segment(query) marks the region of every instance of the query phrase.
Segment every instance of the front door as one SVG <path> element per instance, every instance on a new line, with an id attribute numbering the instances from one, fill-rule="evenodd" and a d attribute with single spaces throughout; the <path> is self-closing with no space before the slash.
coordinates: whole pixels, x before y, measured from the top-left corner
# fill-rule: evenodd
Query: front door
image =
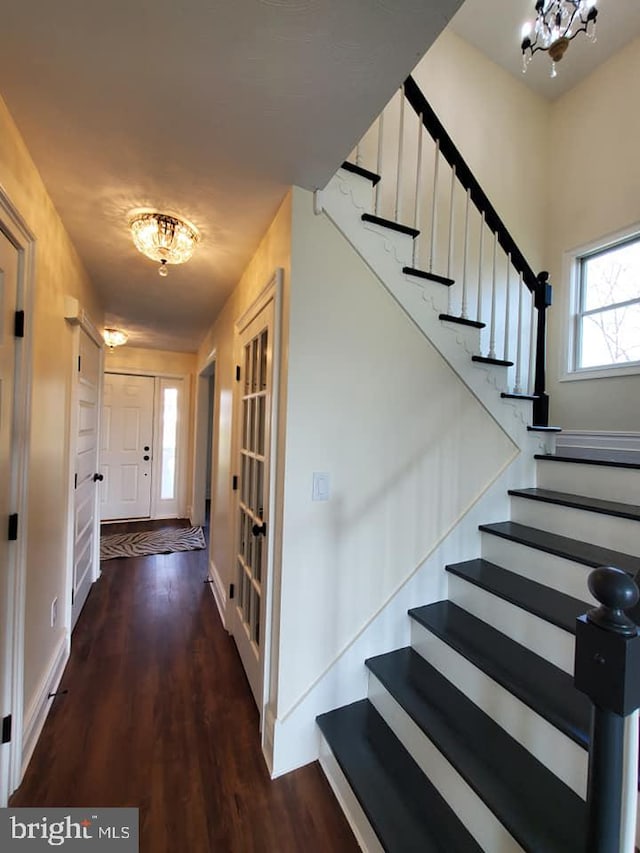
<path id="1" fill-rule="evenodd" d="M 72 629 L 75 624 L 96 574 L 97 546 L 99 527 L 96 490 L 99 486 L 101 476 L 98 472 L 98 408 L 100 373 L 100 348 L 81 327 L 79 331 L 79 359 L 78 363 L 75 424 L 76 432 L 75 486 L 74 495 L 74 544 L 72 598 Z"/>
<path id="2" fill-rule="evenodd" d="M 273 303 L 271 301 L 240 334 L 238 343 L 240 353 L 240 379 L 236 413 L 236 445 L 238 449 L 239 488 L 236 512 L 234 600 L 232 606 L 231 628 L 258 708 L 262 709 L 263 704 L 265 611 L 267 572 L 267 544 L 269 532 L 268 503 L 270 467 L 270 436 L 272 397 Z"/>
<path id="3" fill-rule="evenodd" d="M 9 541 L 7 534 L 8 526 L 12 540 L 18 532 L 9 520 L 16 510 L 13 489 L 12 453 L 16 352 L 14 321 L 15 317 L 18 281 L 18 251 L 0 231 L 0 526 L 0 720 L 12 714 L 12 686 L 11 682 L 12 660 L 11 651 L 13 643 L 12 632 L 13 615 L 10 610 L 14 603 L 11 585 L 15 582 L 17 541 Z M 6 800 L 10 792 L 9 773 L 11 743 L 0 744 L 0 805 L 6 805 Z"/>
<path id="4" fill-rule="evenodd" d="M 106 373 L 104 379 L 103 402 L 101 472 L 104 476 L 102 488 L 101 519 L 106 520 L 133 518 L 149 518 L 151 510 L 151 465 L 153 442 L 154 377 Z"/>

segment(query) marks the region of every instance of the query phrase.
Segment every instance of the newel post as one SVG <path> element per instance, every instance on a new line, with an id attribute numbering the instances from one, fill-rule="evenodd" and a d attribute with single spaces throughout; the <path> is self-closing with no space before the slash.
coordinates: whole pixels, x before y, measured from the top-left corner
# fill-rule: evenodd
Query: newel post
<path id="1" fill-rule="evenodd" d="M 546 392 L 546 316 L 547 310 L 552 303 L 552 285 L 548 282 L 549 274 L 546 270 L 538 273 L 536 289 L 534 295 L 534 304 L 537 311 L 537 324 L 534 383 L 534 394 L 537 398 L 533 403 L 533 425 L 538 426 L 549 426 L 549 398 Z"/>
<path id="2" fill-rule="evenodd" d="M 602 567 L 591 572 L 588 583 L 589 589 L 600 605 L 577 619 L 574 680 L 576 688 L 588 695 L 593 703 L 587 798 L 587 853 L 620 853 L 634 848 L 638 761 L 637 710 L 640 706 L 640 638 L 637 625 L 624 613 L 638 602 L 639 592 L 634 580 L 624 572 L 616 568 Z M 625 743 L 625 728 L 634 735 Z M 633 719 L 627 728 L 625 719 L 631 715 Z"/>

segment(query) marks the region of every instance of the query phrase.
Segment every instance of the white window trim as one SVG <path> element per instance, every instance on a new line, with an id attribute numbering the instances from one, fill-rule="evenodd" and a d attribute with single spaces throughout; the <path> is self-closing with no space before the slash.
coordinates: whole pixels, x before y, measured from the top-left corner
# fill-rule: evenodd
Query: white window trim
<path id="1" fill-rule="evenodd" d="M 640 221 L 636 223 L 565 252 L 563 258 L 563 279 L 569 286 L 565 289 L 563 327 L 563 337 L 562 368 L 559 381 L 575 381 L 633 375 L 640 374 L 640 361 L 625 364 L 597 366 L 589 368 L 575 368 L 576 348 L 576 318 L 579 311 L 580 281 L 579 259 L 586 255 L 609 247 L 640 234 Z"/>

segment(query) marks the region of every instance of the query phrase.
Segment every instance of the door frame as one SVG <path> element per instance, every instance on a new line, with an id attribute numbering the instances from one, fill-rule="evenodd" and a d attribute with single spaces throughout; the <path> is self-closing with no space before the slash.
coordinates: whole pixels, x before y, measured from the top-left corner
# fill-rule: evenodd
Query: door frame
<path id="1" fill-rule="evenodd" d="M 115 374 L 154 378 L 153 431 L 151 477 L 152 477 L 151 490 L 150 513 L 149 519 L 160 519 L 172 516 L 158 515 L 159 505 L 157 485 L 161 471 L 161 440 L 160 429 L 161 413 L 160 394 L 161 380 L 182 380 L 184 393 L 179 410 L 179 443 L 176 456 L 178 471 L 176 482 L 178 517 L 187 517 L 188 512 L 187 501 L 188 460 L 189 440 L 191 430 L 190 414 L 191 392 L 190 374 L 166 373 L 157 373 L 147 370 L 122 367 L 103 370 L 103 374 Z M 127 519 L 118 519 L 119 522 Z"/>
<path id="2" fill-rule="evenodd" d="M 195 421 L 194 450 L 192 455 L 193 465 L 191 505 L 188 509 L 192 524 L 201 526 L 205 521 L 206 485 L 205 477 L 200 474 L 201 470 L 197 464 L 197 460 L 207 453 L 207 447 L 209 415 L 213 418 L 214 426 L 216 421 L 215 400 L 215 384 L 217 365 L 217 355 L 215 347 L 207 357 L 196 377 L 196 394 L 194 415 Z M 214 388 L 213 399 L 209 401 L 209 381 L 212 374 L 214 378 Z M 211 473 L 212 473 L 210 485 L 215 483 L 216 460 L 212 457 Z M 213 508 L 213 488 L 212 490 L 212 510 Z"/>
<path id="3" fill-rule="evenodd" d="M 72 331 L 71 388 L 68 420 L 69 426 L 67 447 L 68 463 L 67 512 L 66 562 L 63 616 L 67 656 L 71 649 L 72 617 L 71 595 L 73 591 L 75 538 L 74 524 L 75 516 L 75 466 L 77 447 L 78 399 L 77 367 L 80 350 L 80 330 L 84 331 L 99 348 L 99 372 L 97 414 L 97 473 L 100 466 L 101 438 L 101 416 L 103 386 L 104 340 L 102 336 L 88 314 L 74 297 L 65 296 L 64 305 L 64 316 Z M 95 582 L 99 576 L 100 504 L 100 492 L 97 487 L 94 492 L 94 547 L 92 556 L 91 583 Z"/>
<path id="4" fill-rule="evenodd" d="M 273 765 L 273 740 L 275 721 L 275 707 L 273 699 L 277 694 L 277 672 L 279 637 L 281 546 L 282 542 L 282 473 L 280 463 L 281 362 L 282 312 L 284 270 L 278 267 L 265 286 L 247 310 L 234 323 L 234 365 L 241 363 L 240 335 L 268 304 L 273 301 L 271 418 L 270 428 L 268 510 L 270 533 L 267 543 L 267 560 L 265 570 L 265 620 L 263 629 L 264 645 L 261 701 L 258 708 L 259 712 L 262 750 L 270 772 Z M 235 553 L 240 491 L 234 491 L 230 480 L 230 544 L 230 582 L 235 578 Z M 241 418 L 241 396 L 236 382 L 234 388 L 232 442 L 232 471 L 237 464 L 240 447 L 238 435 Z M 235 601 L 226 596 L 225 621 L 228 627 L 231 623 L 231 608 L 235 606 Z"/>
<path id="5" fill-rule="evenodd" d="M 34 300 L 36 265 L 36 238 L 24 219 L 7 194 L 4 188 L 0 185 L 0 228 L 19 252 L 16 309 L 25 311 L 25 337 L 16 339 L 16 358 L 14 370 L 14 406 L 11 457 L 11 501 L 19 516 L 19 533 L 7 570 L 6 604 L 8 620 L 5 639 L 0 638 L 0 670 L 5 673 L 4 684 L 0 684 L 0 692 L 5 693 L 12 720 L 12 735 L 8 747 L 8 761 L 0 761 L 0 807 L 5 806 L 9 796 L 20 784 L 22 777 L 22 753 L 24 714 L 24 669 L 27 535 L 28 529 L 28 473 L 31 419 L 31 401 Z"/>

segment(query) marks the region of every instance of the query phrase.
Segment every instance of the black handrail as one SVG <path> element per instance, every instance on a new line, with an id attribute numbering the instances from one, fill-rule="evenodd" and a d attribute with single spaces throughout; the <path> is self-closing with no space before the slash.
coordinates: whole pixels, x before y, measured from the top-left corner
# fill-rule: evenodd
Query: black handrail
<path id="1" fill-rule="evenodd" d="M 497 237 L 499 245 L 511 258 L 512 266 L 521 274 L 528 289 L 534 294 L 538 288 L 538 279 L 469 167 L 412 76 L 409 76 L 404 84 L 404 92 L 408 101 L 418 116 L 422 115 L 423 125 L 435 141 L 439 143 L 441 153 L 450 166 L 456 168 L 456 175 L 465 190 L 469 190 L 471 199 L 485 219 L 486 224 Z"/>
<path id="2" fill-rule="evenodd" d="M 481 214 L 487 226 L 497 237 L 498 243 L 510 258 L 511 263 L 529 290 L 534 296 L 534 303 L 537 310 L 536 348 L 534 386 L 533 422 L 535 426 L 548 426 L 549 399 L 545 389 L 546 341 L 546 310 L 551 304 L 551 286 L 548 282 L 549 273 L 545 271 L 536 275 L 530 266 L 453 141 L 442 124 L 413 77 L 409 75 L 404 84 L 404 93 L 407 100 L 418 116 L 422 118 L 423 125 L 437 144 L 443 157 L 455 171 L 456 176 Z"/>

